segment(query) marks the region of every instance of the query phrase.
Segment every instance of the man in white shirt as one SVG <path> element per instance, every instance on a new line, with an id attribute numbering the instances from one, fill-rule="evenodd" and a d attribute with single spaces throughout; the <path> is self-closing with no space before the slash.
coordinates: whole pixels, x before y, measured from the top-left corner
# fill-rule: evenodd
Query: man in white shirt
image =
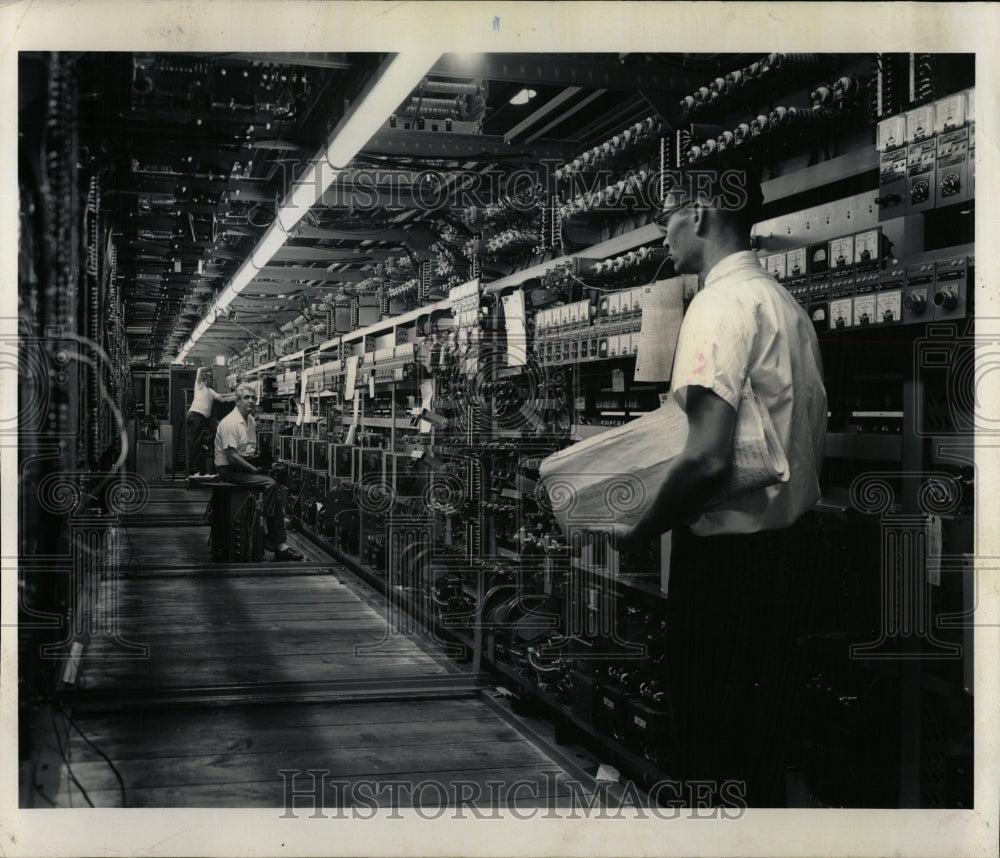
<path id="1" fill-rule="evenodd" d="M 263 486 L 263 504 L 269 542 L 274 546 L 274 560 L 279 561 L 289 560 L 298 561 L 304 557 L 287 543 L 284 522 L 284 511 L 277 489 L 277 482 L 252 462 L 257 456 L 255 421 L 252 415 L 257 397 L 250 385 L 241 384 L 236 388 L 234 409 L 220 421 L 215 438 L 215 465 L 224 482 L 248 486 Z"/>
<path id="2" fill-rule="evenodd" d="M 675 353 L 670 391 L 687 413 L 689 430 L 686 446 L 635 526 L 615 525 L 619 547 L 627 548 L 672 529 L 673 545 L 668 592 L 668 679 L 675 732 L 675 771 L 682 778 L 744 781 L 747 800 L 753 806 L 784 805 L 784 766 L 794 758 L 796 694 L 803 681 L 796 641 L 809 597 L 812 570 L 802 565 L 803 553 L 816 528 L 808 512 L 820 496 L 818 477 L 823 458 L 827 407 L 818 340 L 809 317 L 762 266 L 750 248 L 750 234 L 761 204 L 760 185 L 749 170 L 722 172 L 689 194 L 677 193 L 658 219 L 677 273 L 698 274 L 704 285 L 685 313 Z M 790 464 L 786 483 L 746 492 L 708 510 L 703 509 L 731 466 L 737 407 L 746 378 L 771 416 Z"/>
<path id="3" fill-rule="evenodd" d="M 200 477 L 202 466 L 208 475 L 208 454 L 209 440 L 214 434 L 212 415 L 212 409 L 215 402 L 230 402 L 235 398 L 230 394 L 220 394 L 214 390 L 214 377 L 211 369 L 207 367 L 199 367 L 196 373 L 192 402 L 186 416 L 187 452 L 187 472 L 189 476 Z"/>

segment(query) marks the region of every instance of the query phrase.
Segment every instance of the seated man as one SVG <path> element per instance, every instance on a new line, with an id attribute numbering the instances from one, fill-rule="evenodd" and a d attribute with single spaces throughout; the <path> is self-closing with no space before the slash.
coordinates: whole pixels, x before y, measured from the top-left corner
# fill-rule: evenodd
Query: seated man
<path id="1" fill-rule="evenodd" d="M 252 414 L 257 398 L 250 385 L 240 384 L 236 390 L 235 408 L 220 421 L 216 434 L 214 460 L 218 473 L 225 482 L 246 486 L 263 486 L 264 515 L 267 523 L 267 534 L 270 544 L 274 546 L 274 557 L 276 561 L 291 560 L 300 561 L 304 557 L 287 543 L 284 522 L 284 510 L 278 494 L 276 481 L 251 462 L 257 455 L 255 421 Z"/>

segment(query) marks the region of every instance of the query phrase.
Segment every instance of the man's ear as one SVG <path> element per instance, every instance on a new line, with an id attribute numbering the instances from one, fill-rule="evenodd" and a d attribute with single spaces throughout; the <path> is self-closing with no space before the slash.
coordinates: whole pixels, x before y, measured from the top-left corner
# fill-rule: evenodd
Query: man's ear
<path id="1" fill-rule="evenodd" d="M 696 234 L 700 237 L 704 237 L 707 233 L 710 217 L 710 210 L 707 206 L 697 205 L 693 207 L 693 217 Z"/>

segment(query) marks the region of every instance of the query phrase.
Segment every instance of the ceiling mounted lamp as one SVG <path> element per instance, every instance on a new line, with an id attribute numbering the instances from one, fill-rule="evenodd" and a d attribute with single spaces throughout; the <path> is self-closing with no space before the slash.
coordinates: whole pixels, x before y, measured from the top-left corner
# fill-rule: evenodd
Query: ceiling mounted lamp
<path id="1" fill-rule="evenodd" d="M 537 96 L 537 93 L 534 89 L 524 88 L 518 92 L 509 100 L 509 104 L 518 106 L 527 104 L 529 101 Z"/>
<path id="2" fill-rule="evenodd" d="M 174 359 L 174 363 L 182 363 L 193 346 L 220 314 L 225 313 L 230 304 L 272 258 L 288 237 L 288 233 L 317 202 L 384 122 L 417 86 L 439 57 L 439 51 L 415 50 L 393 55 L 385 61 L 359 98 L 334 130 L 330 140 L 314 157 L 305 171 L 295 182 L 275 218 L 251 253 L 217 297 L 212 309 Z"/>

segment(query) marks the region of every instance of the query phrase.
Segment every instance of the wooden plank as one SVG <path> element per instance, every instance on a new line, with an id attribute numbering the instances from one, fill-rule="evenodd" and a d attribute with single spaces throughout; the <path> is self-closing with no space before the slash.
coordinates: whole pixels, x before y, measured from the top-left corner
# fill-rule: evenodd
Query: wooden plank
<path id="1" fill-rule="evenodd" d="M 119 609 L 115 614 L 120 627 L 133 627 L 139 629 L 156 629 L 162 625 L 181 633 L 189 629 L 203 628 L 207 622 L 223 622 L 227 624 L 257 626 L 273 622 L 315 622 L 358 619 L 363 620 L 379 618 L 379 613 L 359 601 L 345 601 L 338 603 L 321 603 L 313 607 L 276 605 L 268 606 L 253 606 L 239 605 L 234 611 L 223 613 L 217 612 L 220 606 L 208 604 L 190 606 L 182 612 L 166 605 L 158 606 L 147 606 L 141 614 Z"/>
<path id="2" fill-rule="evenodd" d="M 493 768 L 535 766 L 540 769 L 552 761 L 523 740 L 449 743 L 446 728 L 440 731 L 441 741 L 414 746 L 370 746 L 341 749 L 292 751 L 258 754 L 229 754 L 219 752 L 205 756 L 170 759 L 121 760 L 115 763 L 127 788 L 214 783 L 222 784 L 237 781 L 255 781 L 275 779 L 279 769 L 326 769 L 340 777 L 372 775 L 384 778 L 401 776 L 432 777 L 439 772 Z M 79 762 L 72 765 L 75 776 L 90 789 L 117 789 L 118 782 L 104 760 L 97 762 Z"/>
<path id="3" fill-rule="evenodd" d="M 206 729 L 230 731 L 252 724 L 257 729 L 307 730 L 315 727 L 406 723 L 430 720 L 443 723 L 474 718 L 505 723 L 477 699 L 462 698 L 437 700 L 412 700 L 400 705 L 387 706 L 383 703 L 324 703 L 293 705 L 284 704 L 260 705 L 237 710 L 230 708 L 203 708 L 173 711 L 151 710 L 110 713 L 77 719 L 88 736 L 97 743 L 120 732 L 132 730 L 152 734 L 166 734 L 175 729 L 179 731 Z"/>
<path id="4" fill-rule="evenodd" d="M 468 800 L 462 811 L 455 809 L 456 818 L 475 819 L 475 814 L 467 808 L 476 807 L 487 820 L 495 815 L 490 811 L 495 801 L 500 804 L 496 816 L 506 815 L 508 796 L 516 808 L 566 808 L 565 816 L 583 815 L 581 799 L 589 804 L 592 791 L 575 783 L 564 771 L 547 777 L 534 766 L 442 771 L 435 774 L 433 779 L 445 787 L 448 802 L 454 806 L 460 798 Z M 278 780 L 173 786 L 131 787 L 126 784 L 126 800 L 129 807 L 279 808 L 284 808 L 284 780 Z M 360 782 L 370 780 L 367 776 L 342 777 L 330 774 L 348 785 L 342 788 L 340 804 L 347 807 L 365 807 L 354 795 Z M 120 807 L 119 789 L 97 790 L 88 788 L 88 792 L 96 807 Z M 338 803 L 337 793 L 327 779 L 323 794 L 324 816 L 336 819 Z M 389 808 L 393 799 L 388 789 L 377 786 L 361 795 L 368 796 L 381 808 Z M 425 788 L 420 794 L 420 808 L 438 807 L 438 792 L 432 788 Z M 297 818 L 306 819 L 314 812 L 307 799 L 298 799 L 294 813 Z M 412 790 L 398 789 L 398 807 L 412 807 Z M 518 782 L 538 785 L 535 789 L 524 787 L 512 795 L 507 789 Z M 300 790 L 311 783 L 295 781 Z M 554 773 L 559 769 L 553 764 L 545 769 Z M 83 803 L 78 794 L 74 801 L 79 805 Z M 504 784 L 504 790 L 494 784 Z"/>
<path id="5" fill-rule="evenodd" d="M 344 665 L 322 660 L 297 661 L 290 659 L 286 662 L 243 667 L 202 668 L 171 673 L 158 673 L 141 675 L 128 684 L 134 688 L 160 689 L 259 683 L 279 681 L 304 682 L 319 680 L 350 680 L 358 677 L 357 665 Z M 409 658 L 394 664 L 384 664 L 366 673 L 365 679 L 404 679 L 412 677 L 446 675 L 446 670 L 436 663 L 415 663 Z M 123 679 L 130 679 L 135 675 L 111 671 L 94 670 L 88 677 L 88 688 L 92 690 L 111 690 L 123 687 Z"/>
<path id="6" fill-rule="evenodd" d="M 449 721 L 445 729 L 438 720 L 388 724 L 338 725 L 291 731 L 284 729 L 262 729 L 254 725 L 246 725 L 242 729 L 216 730 L 197 729 L 174 732 L 170 743 L 165 743 L 161 737 L 142 733 L 118 735 L 104 741 L 98 747 L 114 760 L 160 759 L 199 756 L 229 752 L 244 755 L 299 751 L 390 746 L 396 747 L 440 743 L 443 731 L 449 742 L 504 741 L 518 740 L 520 736 L 513 728 L 501 723 L 472 719 Z M 103 758 L 84 744 L 73 752 L 73 762 L 98 762 Z"/>
<path id="7" fill-rule="evenodd" d="M 351 627 L 318 635 L 312 634 L 291 638 L 285 634 L 276 639 L 244 634 L 219 635 L 214 639 L 202 637 L 186 636 L 174 640 L 167 637 L 152 640 L 141 636 L 141 632 L 121 636 L 124 643 L 148 645 L 151 655 L 160 652 L 169 652 L 180 658 L 204 656 L 218 659 L 219 653 L 206 652 L 206 643 L 238 644 L 250 648 L 247 652 L 268 652 L 276 654 L 291 654 L 311 652 L 336 652 L 357 649 L 362 653 L 365 648 L 378 644 L 413 648 L 423 653 L 421 642 L 412 635 L 396 634 L 389 635 L 383 620 L 379 626 L 366 629 Z M 103 659 L 136 660 L 136 656 L 123 656 L 121 644 L 107 638 L 95 645 L 93 638 L 84 655 L 84 659 Z"/>
<path id="8" fill-rule="evenodd" d="M 386 627 L 387 622 L 385 618 L 375 616 L 365 621 L 355 617 L 347 620 L 330 620 L 301 627 L 284 629 L 283 634 L 287 640 L 306 641 L 316 638 L 318 633 L 334 633 L 340 631 L 354 631 L 371 633 Z M 232 642 L 244 639 L 255 629 L 246 627 L 228 629 L 222 626 L 213 626 L 199 631 L 186 633 L 183 637 L 190 643 L 216 644 L 225 641 Z M 162 645 L 177 639 L 177 634 L 168 630 L 145 632 L 140 628 L 132 628 L 120 627 L 121 636 L 131 641 Z M 255 627 L 258 632 L 283 630 L 259 625 Z"/>
<path id="9" fill-rule="evenodd" d="M 138 672 L 135 664 L 107 661 L 88 667 L 88 688 L 94 688 L 98 680 L 129 680 L 128 686 L 132 688 L 155 686 L 173 677 L 177 679 L 174 685 L 192 686 L 203 680 L 214 685 L 223 680 L 233 680 L 237 677 L 247 677 L 261 681 L 294 680 L 300 681 L 361 678 L 366 680 L 398 674 L 405 676 L 405 668 L 412 668 L 414 674 L 445 673 L 445 669 L 432 656 L 413 653 L 389 654 L 363 661 L 343 653 L 320 653 L 306 656 L 290 655 L 279 657 L 257 655 L 245 658 L 194 662 L 180 661 L 169 656 L 146 663 Z"/>

